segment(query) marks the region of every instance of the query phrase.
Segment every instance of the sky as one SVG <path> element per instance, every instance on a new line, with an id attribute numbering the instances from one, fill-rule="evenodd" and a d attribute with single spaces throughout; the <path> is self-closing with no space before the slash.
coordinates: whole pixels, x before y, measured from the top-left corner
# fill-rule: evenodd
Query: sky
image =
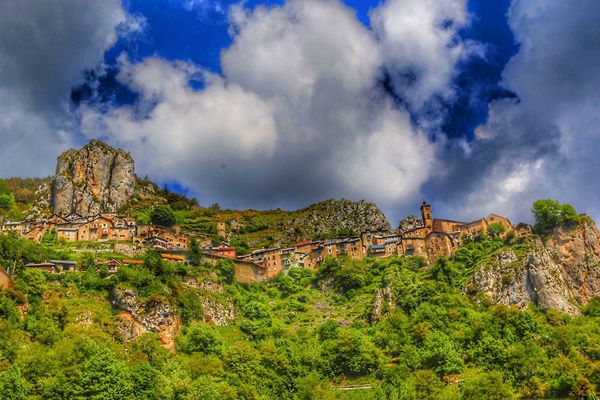
<path id="1" fill-rule="evenodd" d="M 530 205 L 537 198 L 550 198 L 573 204 L 579 211 L 600 218 L 598 171 L 600 82 L 600 1 L 563 2 L 542 0 L 343 0 L 218 1 L 208 0 L 49 0 L 41 3 L 30 0 L 9 0 L 0 2 L 0 177 L 52 175 L 58 153 L 96 138 L 130 151 L 136 161 L 136 173 L 199 199 L 201 204 L 235 208 L 297 208 L 328 198 L 366 199 L 377 203 L 394 226 L 405 214 L 416 213 L 423 199 L 432 203 L 434 215 L 468 221 L 495 211 L 516 221 L 531 221 Z"/>

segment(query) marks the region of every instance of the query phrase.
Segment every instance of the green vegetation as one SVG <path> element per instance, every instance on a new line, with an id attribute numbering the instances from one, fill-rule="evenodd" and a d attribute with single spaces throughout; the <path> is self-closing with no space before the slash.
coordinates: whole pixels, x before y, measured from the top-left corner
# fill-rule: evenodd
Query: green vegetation
<path id="1" fill-rule="evenodd" d="M 0 193 L 0 210 L 6 211 L 10 211 L 14 206 L 15 202 L 14 196 L 12 194 L 8 193 Z"/>
<path id="2" fill-rule="evenodd" d="M 176 219 L 175 214 L 170 206 L 166 205 L 160 205 L 153 207 L 150 213 L 150 221 L 156 225 L 168 227 L 172 226 L 176 224 Z"/>
<path id="3" fill-rule="evenodd" d="M 538 200 L 533 203 L 532 211 L 535 218 L 534 232 L 543 235 L 551 233 L 554 228 L 566 222 L 579 222 L 579 217 L 572 205 L 566 204 L 561 205 L 557 200 L 544 199 L 546 200 Z"/>
<path id="4" fill-rule="evenodd" d="M 270 282 L 256 285 L 241 285 L 232 282 L 233 264 L 226 260 L 212 267 L 199 261 L 192 266 L 167 262 L 154 252 L 146 253 L 143 265 L 124 267 L 111 276 L 90 266 L 85 272 L 54 275 L 35 270 L 20 270 L 13 289 L 0 291 L 0 392 L 5 399 L 47 398 L 118 399 L 491 399 L 567 397 L 592 399 L 600 380 L 600 301 L 593 300 L 580 317 L 573 317 L 532 307 L 526 310 L 473 301 L 462 291 L 477 266 L 506 245 L 502 241 L 480 237 L 458 250 L 454 259 L 442 258 L 430 266 L 417 257 L 360 260 L 326 259 L 317 272 L 296 268 Z M 181 318 L 183 326 L 174 343 L 174 352 L 164 349 L 157 333 L 146 333 L 128 342 L 119 333 L 119 313 L 110 305 L 115 291 L 132 290 L 145 307 L 171 306 Z M 5 265 L 42 260 L 53 255 L 48 247 L 35 245 L 12 236 L 0 236 L 0 262 Z M 216 326 L 202 322 L 207 312 L 201 300 L 235 307 L 237 318 L 228 326 Z M 376 293 L 387 289 L 392 298 L 374 312 Z M 191 281 L 221 285 L 218 291 L 210 291 L 199 285 L 187 284 Z M 82 264 L 93 266 L 92 254 L 81 255 Z M 361 384 L 366 389 L 343 391 L 337 388 Z"/>

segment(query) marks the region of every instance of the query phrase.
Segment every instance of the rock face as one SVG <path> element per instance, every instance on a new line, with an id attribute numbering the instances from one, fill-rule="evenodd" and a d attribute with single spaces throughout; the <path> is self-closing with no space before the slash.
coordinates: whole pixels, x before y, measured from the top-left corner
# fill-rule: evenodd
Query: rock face
<path id="1" fill-rule="evenodd" d="M 134 162 L 131 156 L 124 151 L 115 149 L 99 141 L 93 140 L 79 150 L 70 149 L 58 157 L 56 172 L 52 187 L 51 207 L 56 214 L 63 215 L 74 213 L 84 216 L 94 215 L 100 212 L 117 212 L 134 195 L 135 183 Z"/>
<path id="2" fill-rule="evenodd" d="M 392 289 L 389 287 L 377 289 L 376 288 L 371 315 L 371 321 L 374 322 L 379 320 L 385 315 L 389 313 L 395 306 L 393 299 Z"/>
<path id="3" fill-rule="evenodd" d="M 147 332 L 154 332 L 159 334 L 163 346 L 170 349 L 174 349 L 174 341 L 181 328 L 182 324 L 178 315 L 171 305 L 155 301 L 142 302 L 133 290 L 119 288 L 115 288 L 112 293 L 111 298 L 111 304 L 121 311 L 119 315 L 120 323 L 119 332 L 125 340 L 132 340 Z"/>
<path id="4" fill-rule="evenodd" d="M 385 216 L 375 204 L 363 200 L 356 202 L 344 199 L 340 200 L 330 199 L 310 206 L 304 209 L 294 212 L 289 220 L 283 221 L 278 228 L 285 232 L 291 237 L 302 238 L 313 237 L 323 234 L 332 233 L 344 229 L 348 229 L 357 234 L 363 229 L 390 230 L 390 225 Z"/>
<path id="5" fill-rule="evenodd" d="M 490 259 L 481 264 L 467 288 L 471 293 L 484 292 L 489 299 L 498 304 L 513 304 L 522 308 L 531 302 L 545 309 L 554 309 L 568 314 L 575 315 L 580 313 L 578 306 L 587 304 L 592 298 L 600 296 L 600 233 L 591 219 L 585 216 L 580 224 L 569 224 L 555 229 L 553 235 L 545 245 L 537 238 L 531 239 L 524 249 L 517 250 L 510 248 L 499 251 Z"/>
<path id="6" fill-rule="evenodd" d="M 204 322 L 219 326 L 226 326 L 230 324 L 235 320 L 237 315 L 234 304 L 234 299 L 224 295 L 224 287 L 217 283 L 209 281 L 202 281 L 200 282 L 193 278 L 189 278 L 184 284 L 195 289 L 200 299 L 203 308 Z"/>
<path id="7" fill-rule="evenodd" d="M 400 221 L 398 229 L 398 233 L 403 233 L 407 231 L 411 230 L 415 228 L 424 226 L 423 219 L 411 214 L 407 217 L 401 220 Z"/>

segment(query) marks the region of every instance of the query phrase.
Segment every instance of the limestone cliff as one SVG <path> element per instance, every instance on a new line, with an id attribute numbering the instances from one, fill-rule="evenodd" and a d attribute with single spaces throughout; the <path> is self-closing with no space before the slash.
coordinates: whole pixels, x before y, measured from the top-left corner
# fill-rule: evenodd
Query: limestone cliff
<path id="1" fill-rule="evenodd" d="M 513 247 L 502 249 L 480 265 L 466 289 L 473 294 L 482 292 L 492 301 L 499 304 L 513 304 L 522 308 L 531 302 L 545 309 L 553 309 L 573 315 L 580 313 L 578 306 L 585 305 L 594 297 L 600 297 L 600 233 L 591 219 L 584 216 L 581 223 L 564 225 L 555 229 L 552 236 L 544 244 L 540 238 L 532 238 L 525 244 L 520 247 Z"/>
<path id="2" fill-rule="evenodd" d="M 92 215 L 102 212 L 115 212 L 125 205 L 134 193 L 135 187 L 134 161 L 128 153 L 122 150 L 113 148 L 100 141 L 93 140 L 79 150 L 73 149 L 68 150 L 58 157 L 56 172 L 52 187 L 51 205 L 54 212 L 61 215 L 75 213 L 85 216 Z"/>

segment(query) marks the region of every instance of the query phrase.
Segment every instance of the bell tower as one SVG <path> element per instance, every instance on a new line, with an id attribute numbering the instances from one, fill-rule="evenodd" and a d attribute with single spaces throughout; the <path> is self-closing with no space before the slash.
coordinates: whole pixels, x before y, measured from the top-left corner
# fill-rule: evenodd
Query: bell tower
<path id="1" fill-rule="evenodd" d="M 421 206 L 420 208 L 422 216 L 424 226 L 431 229 L 433 225 L 433 220 L 431 211 L 431 207 L 428 203 L 424 201 Z"/>

